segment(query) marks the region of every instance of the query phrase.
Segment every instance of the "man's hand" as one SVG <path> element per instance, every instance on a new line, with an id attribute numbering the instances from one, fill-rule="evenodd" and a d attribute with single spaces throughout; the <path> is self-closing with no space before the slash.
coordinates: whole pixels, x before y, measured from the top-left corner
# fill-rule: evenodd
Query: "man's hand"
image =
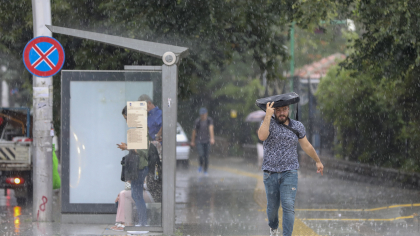
<path id="1" fill-rule="evenodd" d="M 317 173 L 321 173 L 321 175 L 323 175 L 323 171 L 324 167 L 322 163 L 320 162 L 316 162 L 317 172 Z"/>
<path id="2" fill-rule="evenodd" d="M 272 103 L 267 103 L 266 106 L 266 116 L 267 116 L 271 117 L 274 113 L 274 107 L 273 109 L 274 103 L 275 102 L 270 102 Z"/>
<path id="3" fill-rule="evenodd" d="M 272 102 L 266 104 L 266 113 L 263 122 L 258 130 L 257 135 L 258 133 L 258 137 L 261 141 L 265 141 L 268 137 L 270 133 L 269 130 L 271 120 L 274 113 L 274 110 L 273 105 L 274 107 L 274 102 Z"/>
<path id="4" fill-rule="evenodd" d="M 215 140 L 214 139 L 210 139 L 210 144 L 213 145 L 215 144 Z"/>
<path id="5" fill-rule="evenodd" d="M 118 148 L 122 150 L 122 151 L 127 150 L 127 144 L 122 142 L 121 144 L 117 144 Z"/>
<path id="6" fill-rule="evenodd" d="M 195 142 L 193 141 L 191 141 L 190 145 L 192 146 L 190 147 L 195 147 Z"/>

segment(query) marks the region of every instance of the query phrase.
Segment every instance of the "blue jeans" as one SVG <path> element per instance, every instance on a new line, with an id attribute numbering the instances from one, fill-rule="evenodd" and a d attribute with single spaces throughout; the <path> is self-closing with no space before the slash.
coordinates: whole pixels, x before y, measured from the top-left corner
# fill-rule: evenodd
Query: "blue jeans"
<path id="1" fill-rule="evenodd" d="M 197 150 L 199 154 L 199 163 L 202 168 L 203 166 L 204 172 L 207 172 L 208 166 L 208 155 L 210 147 L 210 143 L 196 143 Z"/>
<path id="2" fill-rule="evenodd" d="M 131 185 L 132 193 L 132 197 L 135 202 L 137 209 L 137 211 L 139 222 L 137 222 L 143 226 L 145 226 L 147 222 L 147 218 L 146 205 L 143 196 L 143 186 L 146 175 L 147 176 L 148 172 L 148 168 L 146 165 L 146 167 L 138 172 L 138 177 L 136 180 L 132 180 Z"/>
<path id="3" fill-rule="evenodd" d="M 298 175 L 297 170 L 289 170 L 284 172 L 276 173 L 270 173 L 264 172 L 264 183 L 266 191 L 267 203 L 267 214 L 270 228 L 277 229 L 279 225 L 278 212 L 280 205 L 280 201 L 283 211 L 283 220 L 282 224 L 283 228 L 283 236 L 292 236 L 295 215 L 294 208 L 295 199 L 297 190 L 298 180 Z"/>

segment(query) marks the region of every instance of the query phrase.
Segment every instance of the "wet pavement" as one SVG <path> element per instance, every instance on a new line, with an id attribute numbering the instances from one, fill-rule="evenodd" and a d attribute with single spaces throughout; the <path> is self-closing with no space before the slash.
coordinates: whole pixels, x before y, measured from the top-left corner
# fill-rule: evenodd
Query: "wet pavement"
<path id="1" fill-rule="evenodd" d="M 420 227 L 418 215 L 420 215 L 420 190 L 383 186 L 376 184 L 346 180 L 341 177 L 334 176 L 326 171 L 323 176 L 316 174 L 315 164 L 313 169 L 300 169 L 298 191 L 295 206 L 296 214 L 295 227 L 293 235 L 420 235 Z M 261 171 L 255 167 L 254 161 L 241 158 L 217 158 L 213 157 L 210 161 L 211 165 L 208 178 L 197 173 L 196 162 L 192 162 L 191 169 L 177 172 L 177 202 L 183 203 L 176 206 L 177 225 L 182 225 L 181 231 L 191 235 L 268 235 L 268 230 L 266 214 L 266 200 Z"/>
<path id="2" fill-rule="evenodd" d="M 294 235 L 420 235 L 419 223 L 420 203 L 420 190 L 387 187 L 376 184 L 346 180 L 332 175 L 327 172 L 321 177 L 314 169 L 300 169 L 298 190 L 295 209 L 296 215 Z M 213 156 L 210 160 L 209 176 L 197 173 L 197 164 L 193 159 L 189 168 L 182 166 L 177 166 L 176 211 L 176 235 L 269 235 L 269 229 L 267 224 L 265 191 L 262 181 L 262 172 L 255 167 L 254 160 L 239 158 L 220 158 Z M 4 189 L 0 190 L 0 235 L 126 235 L 128 232 L 116 232 L 108 229 L 114 224 L 85 224 L 81 225 L 69 224 L 62 224 L 58 221 L 53 223 L 32 223 L 31 212 L 31 206 L 18 206 L 12 190 L 8 190 L 6 197 L 3 193 Z M 59 202 L 58 194 L 54 196 L 55 219 L 60 219 L 58 210 Z"/>
<path id="3" fill-rule="evenodd" d="M 256 235 L 268 227 L 264 210 L 254 199 L 254 191 L 257 184 L 257 179 L 253 177 L 258 175 L 251 172 L 238 172 L 237 170 L 228 168 L 224 169 L 222 163 L 215 165 L 211 165 L 208 177 L 197 172 L 196 162 L 192 162 L 189 170 L 181 169 L 177 171 L 176 208 L 176 223 L 179 227 L 180 231 L 190 235 Z M 243 165 L 242 159 L 229 159 L 229 166 L 238 166 Z"/>

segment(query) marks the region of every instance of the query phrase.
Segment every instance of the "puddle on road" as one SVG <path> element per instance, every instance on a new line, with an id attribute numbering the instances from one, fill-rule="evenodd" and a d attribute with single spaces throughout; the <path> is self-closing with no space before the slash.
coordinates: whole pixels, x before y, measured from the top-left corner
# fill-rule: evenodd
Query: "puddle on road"
<path id="1" fill-rule="evenodd" d="M 31 225 L 32 221 L 31 214 L 31 206 L 18 206 L 13 190 L 8 189 L 6 193 L 8 195 L 1 194 L 0 199 L 0 235 L 24 235 L 28 234 L 25 232 L 23 224 L 28 223 L 27 226 Z M 0 189 L 0 192 L 4 192 L 4 189 Z"/>

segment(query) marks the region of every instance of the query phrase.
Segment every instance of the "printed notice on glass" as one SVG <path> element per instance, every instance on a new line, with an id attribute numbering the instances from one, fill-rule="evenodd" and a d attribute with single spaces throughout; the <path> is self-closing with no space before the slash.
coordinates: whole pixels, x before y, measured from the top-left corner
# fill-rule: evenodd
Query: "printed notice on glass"
<path id="1" fill-rule="evenodd" d="M 127 131 L 127 148 L 128 150 L 137 149 L 148 149 L 147 144 L 147 130 L 144 128 L 132 128 Z"/>
<path id="2" fill-rule="evenodd" d="M 134 149 L 148 149 L 147 140 L 147 103 L 144 101 L 128 101 L 127 104 L 127 124 L 130 129 L 127 132 L 127 149 L 131 150 Z"/>
<path id="3" fill-rule="evenodd" d="M 131 101 L 127 102 L 127 123 L 128 127 L 133 128 L 137 128 L 141 127 L 142 128 L 146 128 L 147 126 L 147 103 L 144 101 Z"/>

